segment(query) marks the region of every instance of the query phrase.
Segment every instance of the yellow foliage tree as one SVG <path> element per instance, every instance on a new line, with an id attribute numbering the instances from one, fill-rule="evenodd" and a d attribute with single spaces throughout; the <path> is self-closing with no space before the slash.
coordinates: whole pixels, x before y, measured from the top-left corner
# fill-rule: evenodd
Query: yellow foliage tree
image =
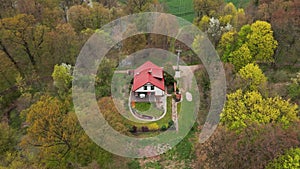
<path id="1" fill-rule="evenodd" d="M 244 128 L 251 123 L 265 124 L 270 123 L 279 123 L 287 127 L 291 122 L 299 120 L 298 115 L 299 111 L 298 110 L 298 106 L 289 102 L 289 100 L 284 100 L 280 97 L 268 98 L 264 98 L 259 92 L 255 91 L 250 91 L 243 93 L 241 89 L 240 89 L 235 92 L 227 95 L 227 101 L 222 113 L 221 114 L 221 122 L 230 129 L 239 131 Z"/>

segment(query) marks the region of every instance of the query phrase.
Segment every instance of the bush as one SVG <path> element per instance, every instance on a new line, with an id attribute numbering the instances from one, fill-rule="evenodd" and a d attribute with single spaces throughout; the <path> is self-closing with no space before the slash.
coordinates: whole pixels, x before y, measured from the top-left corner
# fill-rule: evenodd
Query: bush
<path id="1" fill-rule="evenodd" d="M 146 126 L 142 126 L 142 132 L 149 132 L 149 128 Z"/>
<path id="2" fill-rule="evenodd" d="M 285 154 L 279 157 L 273 161 L 268 164 L 266 168 L 269 169 L 293 169 L 300 168 L 300 148 L 297 148 L 293 149 L 287 150 Z"/>
<path id="3" fill-rule="evenodd" d="M 172 120 L 168 122 L 169 127 L 171 127 L 174 123 Z"/>
<path id="4" fill-rule="evenodd" d="M 148 125 L 150 131 L 155 131 L 159 129 L 159 127 L 157 123 L 152 123 Z"/>
<path id="5" fill-rule="evenodd" d="M 136 160 L 132 160 L 131 162 L 127 163 L 128 168 L 131 169 L 141 169 L 139 162 Z"/>
<path id="6" fill-rule="evenodd" d="M 161 130 L 162 131 L 166 131 L 167 130 L 167 126 L 166 125 L 162 125 Z"/>
<path id="7" fill-rule="evenodd" d="M 130 132 L 135 133 L 137 132 L 137 127 L 136 126 L 132 126 L 130 130 Z"/>

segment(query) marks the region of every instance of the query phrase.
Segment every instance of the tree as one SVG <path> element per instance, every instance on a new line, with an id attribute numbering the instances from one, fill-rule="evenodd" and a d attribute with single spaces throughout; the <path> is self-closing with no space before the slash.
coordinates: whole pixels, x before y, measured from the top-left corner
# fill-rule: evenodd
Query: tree
<path id="1" fill-rule="evenodd" d="M 229 56 L 234 49 L 235 47 L 236 35 L 237 33 L 234 31 L 228 31 L 223 34 L 220 40 L 217 48 L 218 52 L 220 55 L 223 62 L 229 62 Z"/>
<path id="2" fill-rule="evenodd" d="M 161 48 L 166 50 L 169 48 L 171 39 L 170 37 L 164 35 L 175 33 L 177 33 L 177 31 L 179 27 L 178 21 L 173 18 L 171 18 L 164 14 L 160 14 L 155 21 L 153 28 L 154 33 L 155 32 L 159 32 L 161 34 L 151 34 L 150 39 L 151 37 L 151 44 L 157 48 Z"/>
<path id="3" fill-rule="evenodd" d="M 223 111 L 221 114 L 221 122 L 227 127 L 232 130 L 240 131 L 248 125 L 252 123 L 264 124 L 273 123 L 278 123 L 283 125 L 288 126 L 291 122 L 298 121 L 298 106 L 289 102 L 289 100 L 284 100 L 278 96 L 273 98 L 264 98 L 259 92 L 255 91 L 250 91 L 243 93 L 240 89 L 235 92 L 227 95 L 227 101 Z"/>
<path id="4" fill-rule="evenodd" d="M 300 72 L 298 72 L 296 76 L 296 77 L 291 79 L 292 83 L 290 85 L 289 83 L 288 90 L 289 96 L 294 100 L 299 100 L 300 96 Z"/>
<path id="5" fill-rule="evenodd" d="M 150 8 L 150 7 L 152 0 L 129 0 L 126 2 L 126 6 L 125 9 L 126 13 L 131 14 L 135 13 L 144 12 L 148 11 Z"/>
<path id="6" fill-rule="evenodd" d="M 73 6 L 68 10 L 68 14 L 69 22 L 75 30 L 77 32 L 79 32 L 85 29 L 90 28 L 91 22 L 90 18 L 91 12 L 88 6 L 76 5 L 74 6 Z"/>
<path id="7" fill-rule="evenodd" d="M 169 62 L 165 64 L 164 67 L 164 71 L 166 72 L 173 77 L 174 75 L 175 77 L 175 71 L 173 67 L 173 64 L 170 62 Z"/>
<path id="8" fill-rule="evenodd" d="M 271 23 L 272 27 L 274 31 L 274 35 L 278 43 L 278 47 L 276 50 L 274 57 L 276 61 L 275 64 L 278 66 L 282 66 L 286 65 L 293 66 L 297 67 L 299 60 L 298 56 L 300 43 L 297 39 L 299 39 L 299 33 L 298 29 L 299 27 L 299 23 L 298 19 L 300 14 L 299 9 L 300 5 L 298 1 L 292 0 L 257 0 L 252 3 L 251 2 L 247 10 L 248 17 L 253 20 L 263 20 Z"/>
<path id="9" fill-rule="evenodd" d="M 293 148 L 295 149 L 290 149 L 287 151 L 282 155 L 275 159 L 267 165 L 266 169 L 293 169 L 300 168 L 300 148 Z"/>
<path id="10" fill-rule="evenodd" d="M 102 4 L 97 3 L 93 3 L 93 7 L 91 9 L 90 7 L 91 14 L 90 16 L 91 20 L 91 24 L 90 28 L 95 29 L 99 29 L 104 25 L 109 22 L 110 18 L 110 13 L 109 9 L 105 8 Z"/>
<path id="11" fill-rule="evenodd" d="M 124 118 L 116 108 L 114 103 L 111 97 L 103 97 L 99 99 L 98 103 L 100 111 L 103 115 L 106 120 L 109 124 L 109 125 L 119 132 L 123 134 L 129 134 L 129 130 L 125 125 L 126 120 Z"/>
<path id="12" fill-rule="evenodd" d="M 22 114 L 26 119 L 28 126 L 26 135 L 22 139 L 21 146 L 24 150 L 31 151 L 34 149 L 39 150 L 31 152 L 36 156 L 37 163 L 42 164 L 46 164 L 45 168 L 64 168 L 68 165 L 72 165 L 79 164 L 86 165 L 92 161 L 92 159 L 96 159 L 109 158 L 108 154 L 105 152 L 92 142 L 82 129 L 78 122 L 76 115 L 70 109 L 71 104 L 69 100 L 62 100 L 46 95 L 41 97 L 39 101 L 29 107 L 29 108 L 22 112 Z"/>
<path id="13" fill-rule="evenodd" d="M 216 16 L 217 10 L 218 12 L 220 8 L 221 10 L 224 4 L 224 1 L 222 0 L 194 0 L 193 3 L 194 3 L 194 7 L 195 11 L 197 14 L 198 18 L 202 18 L 205 15 L 212 17 L 210 16 Z"/>
<path id="14" fill-rule="evenodd" d="M 268 23 L 264 21 L 257 21 L 251 25 L 250 30 L 251 28 L 251 32 L 247 37 L 248 41 L 247 43 L 253 57 L 255 61 L 262 62 L 272 62 L 274 61 L 273 54 L 274 56 L 274 51 L 279 43 L 274 39 L 273 34 L 273 32 L 271 28 L 271 24 Z"/>
<path id="15" fill-rule="evenodd" d="M 17 142 L 16 131 L 10 127 L 7 123 L 1 122 L 0 125 L 0 138 L 1 136 L 0 143 L 0 159 L 4 159 L 4 158 L 7 153 L 15 151 L 15 147 L 17 144 Z M 0 160 L 0 164 L 1 163 L 4 161 Z"/>
<path id="16" fill-rule="evenodd" d="M 110 96 L 111 94 L 111 83 L 115 68 L 116 64 L 111 60 L 106 58 L 103 58 L 103 59 L 99 66 L 96 78 L 95 79 L 95 83 L 96 95 L 99 99 L 99 97 Z"/>
<path id="17" fill-rule="evenodd" d="M 201 19 L 198 25 L 199 27 L 202 31 L 206 31 L 207 30 L 209 26 L 210 18 L 206 15 L 204 15 Z M 197 23 L 196 24 L 197 26 Z"/>
<path id="18" fill-rule="evenodd" d="M 243 67 L 252 62 L 252 58 L 251 53 L 247 45 L 248 44 L 243 44 L 240 48 L 235 51 L 232 52 L 229 57 L 229 61 L 235 66 L 235 70 L 238 71 Z M 253 71 L 255 70 L 250 70 Z"/>
<path id="19" fill-rule="evenodd" d="M 63 64 L 59 66 L 60 65 L 55 65 L 54 70 L 52 74 L 52 77 L 54 81 L 54 86 L 56 86 L 59 90 L 60 93 L 66 92 L 69 91 L 69 90 L 71 86 L 72 78 L 71 65 L 68 65 L 63 63 Z"/>
<path id="20" fill-rule="evenodd" d="M 2 0 L 0 4 L 0 19 L 8 17 L 10 17 L 16 13 L 15 5 L 14 5 L 16 2 L 16 0 Z"/>
<path id="21" fill-rule="evenodd" d="M 284 129 L 279 125 L 274 124 L 258 125 L 253 124 L 244 129 L 240 134 L 230 130 L 227 130 L 224 126 L 220 125 L 219 126 L 211 137 L 204 144 L 197 144 L 196 150 L 197 158 L 195 162 L 196 168 L 225 168 L 240 169 L 244 168 L 255 169 L 265 169 L 268 163 L 286 150 L 294 147 L 298 147 L 300 143 L 299 137 L 299 121 L 296 124 L 291 126 L 287 129 Z"/>
<path id="22" fill-rule="evenodd" d="M 47 63 L 48 64 L 43 64 L 43 68 L 45 69 L 45 74 L 52 75 L 49 73 L 53 73 L 53 69 L 56 64 L 67 63 L 73 65 L 75 65 L 76 58 L 80 50 L 79 50 L 85 41 L 85 39 L 80 36 L 77 35 L 74 28 L 69 24 L 59 24 L 49 32 L 46 35 L 44 44 L 45 48 L 45 49 L 42 56 L 43 57 L 43 61 Z"/>
<path id="23" fill-rule="evenodd" d="M 117 0 L 95 0 L 102 4 L 104 5 L 102 6 L 108 7 L 110 10 L 112 7 L 116 7 L 117 5 Z"/>
<path id="24" fill-rule="evenodd" d="M 248 64 L 244 67 L 239 70 L 238 74 L 242 79 L 246 85 L 247 89 L 252 90 L 257 90 L 258 88 L 266 83 L 267 79 L 258 65 L 251 63 L 249 64 Z"/>
<path id="25" fill-rule="evenodd" d="M 123 53 L 127 54 L 128 55 L 138 51 L 145 48 L 146 44 L 146 36 L 143 34 L 139 34 L 141 35 L 136 35 L 126 38 L 122 43 L 122 49 Z M 129 24 L 124 34 L 126 36 L 131 35 L 129 34 L 138 33 L 137 28 L 135 24 Z"/>
<path id="26" fill-rule="evenodd" d="M 38 73 L 38 60 L 40 57 L 43 45 L 46 32 L 49 30 L 46 26 L 36 24 L 35 18 L 32 15 L 20 14 L 13 17 L 0 20 L 0 48 L 6 55 L 19 71 L 21 72 L 25 70 L 34 70 Z M 29 66 L 24 69 L 20 69 L 20 64 L 27 64 L 29 60 Z M 27 56 L 27 60 L 22 57 Z"/>

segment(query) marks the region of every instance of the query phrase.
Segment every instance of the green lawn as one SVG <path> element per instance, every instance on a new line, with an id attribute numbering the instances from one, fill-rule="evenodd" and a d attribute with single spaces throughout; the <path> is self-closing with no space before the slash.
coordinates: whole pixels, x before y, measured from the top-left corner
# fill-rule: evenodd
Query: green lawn
<path id="1" fill-rule="evenodd" d="M 135 108 L 138 112 L 139 114 L 144 115 L 151 116 L 157 118 L 161 116 L 164 112 L 162 109 L 156 108 L 155 103 L 143 102 L 136 102 L 135 104 Z"/>
<path id="2" fill-rule="evenodd" d="M 168 12 L 179 17 L 181 17 L 189 21 L 189 22 L 193 22 L 194 17 L 194 13 L 193 0 L 160 0 L 160 2 L 162 2 L 166 4 L 167 6 L 167 12 Z"/>
<path id="3" fill-rule="evenodd" d="M 157 121 L 143 124 L 144 123 L 138 123 L 131 121 L 127 121 L 128 123 L 129 124 L 133 126 L 134 125 L 138 127 L 146 126 L 150 126 L 151 124 L 156 123 L 159 127 L 160 129 L 164 124 L 167 128 L 170 121 L 172 121 L 172 97 L 167 97 L 167 111 L 165 116 L 161 119 Z"/>
<path id="4" fill-rule="evenodd" d="M 141 113 L 150 109 L 151 105 L 151 103 L 147 102 L 139 102 L 135 103 L 135 109 Z"/>

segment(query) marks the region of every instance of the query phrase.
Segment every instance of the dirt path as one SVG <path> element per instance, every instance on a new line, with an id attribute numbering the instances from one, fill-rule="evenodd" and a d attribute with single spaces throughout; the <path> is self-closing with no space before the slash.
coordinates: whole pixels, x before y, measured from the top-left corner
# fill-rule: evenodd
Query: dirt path
<path id="1" fill-rule="evenodd" d="M 183 91 L 184 92 L 189 91 L 192 87 L 192 79 L 195 71 L 201 68 L 203 68 L 203 65 L 195 65 L 191 66 L 179 66 L 180 73 L 181 77 L 180 76 L 182 84 L 178 84 L 182 86 L 180 87 Z M 176 68 L 176 66 L 173 67 Z"/>

